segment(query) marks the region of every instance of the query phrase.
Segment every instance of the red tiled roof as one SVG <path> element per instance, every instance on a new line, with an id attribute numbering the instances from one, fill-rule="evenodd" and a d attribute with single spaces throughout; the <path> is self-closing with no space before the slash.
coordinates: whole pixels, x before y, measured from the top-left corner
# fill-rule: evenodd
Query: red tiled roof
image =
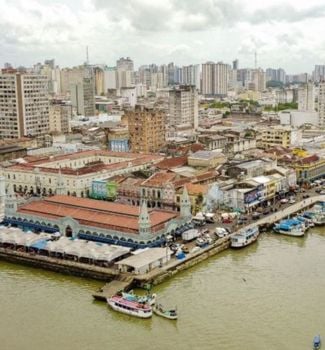
<path id="1" fill-rule="evenodd" d="M 153 174 L 151 177 L 144 181 L 143 181 L 141 185 L 145 187 L 161 187 L 165 184 L 172 181 L 176 176 L 177 175 L 173 173 L 169 173 L 160 172 Z"/>
<path id="2" fill-rule="evenodd" d="M 104 163 L 88 164 L 81 168 L 74 169 L 67 167 L 59 169 L 58 168 L 42 167 L 42 164 L 59 160 L 67 159 L 62 156 L 56 157 L 52 159 L 46 158 L 46 162 L 45 160 L 15 165 L 11 166 L 10 169 L 15 170 L 28 170 L 32 171 L 36 166 L 40 172 L 49 173 L 58 173 L 60 169 L 62 174 L 71 175 L 82 175 L 97 172 L 103 170 L 114 170 L 126 168 L 130 166 L 135 166 L 140 165 L 154 161 L 158 161 L 163 158 L 162 156 L 141 154 L 126 153 L 122 153 L 121 157 L 127 157 L 127 155 L 134 158 L 119 162 L 115 163 L 105 164 Z M 76 159 L 88 154 L 85 152 L 105 152 L 103 153 L 96 153 L 96 154 L 116 156 L 120 156 L 118 152 L 100 151 L 87 151 L 83 152 L 77 152 L 78 157 L 68 158 L 69 159 Z"/>
<path id="3" fill-rule="evenodd" d="M 168 158 L 156 164 L 156 167 L 160 169 L 169 170 L 167 169 L 183 166 L 187 164 L 187 157 L 175 157 L 173 158 Z"/>
<path id="4" fill-rule="evenodd" d="M 303 164 L 307 164 L 311 163 L 316 162 L 320 159 L 316 154 L 309 156 L 302 159 L 297 163 Z"/>
<path id="5" fill-rule="evenodd" d="M 131 233 L 138 233 L 138 223 L 140 208 L 127 205 L 108 202 L 104 202 L 90 199 L 72 197 L 68 196 L 53 196 L 40 201 L 36 201 L 23 205 L 18 209 L 18 213 L 33 215 L 39 217 L 41 222 L 45 218 L 50 218 L 57 219 L 65 217 L 71 217 L 76 220 L 81 224 L 89 226 L 99 227 L 109 229 L 114 229 L 122 232 Z M 164 224 L 170 220 L 177 217 L 176 213 L 160 210 L 152 210 L 148 210 L 153 232 L 161 229 Z"/>

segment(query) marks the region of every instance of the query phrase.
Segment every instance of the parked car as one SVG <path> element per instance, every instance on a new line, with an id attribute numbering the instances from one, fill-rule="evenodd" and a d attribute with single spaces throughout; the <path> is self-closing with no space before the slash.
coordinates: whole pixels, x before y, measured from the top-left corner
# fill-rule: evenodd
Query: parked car
<path id="1" fill-rule="evenodd" d="M 255 220 L 260 218 L 261 217 L 261 213 L 258 212 L 254 212 L 252 215 L 252 219 L 254 219 Z"/>
<path id="2" fill-rule="evenodd" d="M 280 201 L 281 204 L 284 204 L 288 203 L 289 200 L 286 198 L 282 198 Z"/>
<path id="3" fill-rule="evenodd" d="M 310 195 L 308 194 L 304 194 L 303 197 L 305 199 L 310 197 Z"/>
<path id="4" fill-rule="evenodd" d="M 271 211 L 267 208 L 268 209 L 265 209 L 263 213 L 264 215 L 268 215 L 270 212 Z"/>
<path id="5" fill-rule="evenodd" d="M 295 198 L 290 198 L 289 201 L 290 205 L 291 204 L 297 203 L 296 202 Z"/>
<path id="6" fill-rule="evenodd" d="M 321 195 L 325 195 L 325 190 L 322 190 L 318 193 Z"/>
<path id="7" fill-rule="evenodd" d="M 323 190 L 321 188 L 317 188 L 315 191 L 317 193 L 319 193 Z"/>

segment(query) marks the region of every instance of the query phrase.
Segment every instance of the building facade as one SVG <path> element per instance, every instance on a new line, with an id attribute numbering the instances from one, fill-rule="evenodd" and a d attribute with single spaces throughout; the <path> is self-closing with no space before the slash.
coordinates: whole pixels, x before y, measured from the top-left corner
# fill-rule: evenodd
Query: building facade
<path id="1" fill-rule="evenodd" d="M 182 197 L 180 214 L 168 211 L 154 209 L 148 210 L 145 201 L 140 208 L 127 205 L 82 198 L 77 199 L 69 196 L 59 195 L 43 199 L 25 202 L 20 202 L 14 193 L 9 193 L 5 202 L 5 214 L 4 223 L 24 229 L 48 232 L 60 232 L 63 236 L 83 239 L 137 248 L 160 246 L 166 242 L 166 235 L 175 234 L 179 228 L 186 226 L 191 220 L 191 205 L 186 192 Z"/>
<path id="2" fill-rule="evenodd" d="M 85 151 L 66 155 L 44 158 L 8 167 L 4 169 L 3 173 L 6 179 L 6 184 L 13 187 L 14 191 L 24 195 L 39 195 L 46 196 L 55 194 L 59 182 L 60 184 L 60 194 L 70 195 L 80 197 L 87 197 L 91 192 L 92 181 L 103 179 L 117 175 L 128 174 L 135 171 L 139 171 L 147 169 L 157 162 L 161 161 L 164 157 L 151 155 L 104 151 Z"/>
<path id="3" fill-rule="evenodd" d="M 188 86 L 181 86 L 177 88 L 174 88 L 169 91 L 169 108 L 168 123 L 170 127 L 174 127 L 182 125 L 191 125 L 192 128 L 197 129 L 198 127 L 198 93 L 194 85 Z"/>
<path id="4" fill-rule="evenodd" d="M 323 82 L 319 84 L 318 104 L 319 121 L 319 125 L 324 128 L 325 124 L 325 82 Z"/>
<path id="5" fill-rule="evenodd" d="M 62 133 L 69 133 L 71 130 L 70 123 L 72 116 L 72 105 L 61 101 L 52 100 L 49 109 L 49 131 L 51 132 Z"/>
<path id="6" fill-rule="evenodd" d="M 229 67 L 227 64 L 219 63 L 208 62 L 202 65 L 202 84 L 201 91 L 203 95 L 210 96 L 227 96 L 229 73 Z"/>
<path id="7" fill-rule="evenodd" d="M 49 131 L 49 111 L 48 82 L 46 76 L 29 74 L 13 71 L 9 73 L 0 74 L 0 139 L 6 139 L 19 138 L 25 136 L 37 136 L 45 134 Z"/>
<path id="8" fill-rule="evenodd" d="M 138 153 L 154 153 L 159 151 L 165 144 L 165 113 L 159 110 L 141 105 L 137 105 L 134 111 L 129 111 L 126 113 L 128 120 L 130 143 L 131 151 Z"/>

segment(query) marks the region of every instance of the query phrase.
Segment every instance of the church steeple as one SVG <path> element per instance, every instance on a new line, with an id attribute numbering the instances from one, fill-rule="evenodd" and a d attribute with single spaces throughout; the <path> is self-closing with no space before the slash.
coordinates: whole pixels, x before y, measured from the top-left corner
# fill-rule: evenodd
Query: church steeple
<path id="1" fill-rule="evenodd" d="M 189 219 L 192 217 L 191 210 L 191 204 L 190 200 L 186 186 L 184 186 L 183 191 L 181 198 L 180 209 L 180 214 L 181 218 L 188 219 Z"/>
<path id="2" fill-rule="evenodd" d="M 139 224 L 139 231 L 140 235 L 146 235 L 151 234 L 151 224 L 146 201 L 143 201 L 143 203 L 141 207 L 140 212 L 138 224 Z"/>
<path id="3" fill-rule="evenodd" d="M 57 179 L 56 194 L 59 195 L 64 195 L 66 194 L 66 190 L 64 180 L 61 171 L 61 169 L 59 169 L 59 171 Z"/>

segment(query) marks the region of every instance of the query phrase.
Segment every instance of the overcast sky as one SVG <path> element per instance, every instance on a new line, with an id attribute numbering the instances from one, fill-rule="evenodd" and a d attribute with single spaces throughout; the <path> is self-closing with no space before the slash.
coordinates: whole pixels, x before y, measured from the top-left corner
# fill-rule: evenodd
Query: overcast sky
<path id="1" fill-rule="evenodd" d="M 8 61 L 15 66 L 20 65 L 28 66 L 52 58 L 62 67 L 82 64 L 85 60 L 87 44 L 91 63 L 105 63 L 111 66 L 115 65 L 116 59 L 123 56 L 130 56 L 134 61 L 136 67 L 143 64 L 174 62 L 179 65 L 202 63 L 206 61 L 222 61 L 228 63 L 238 57 L 240 67 L 253 67 L 255 49 L 258 55 L 258 65 L 264 68 L 271 67 L 284 67 L 288 73 L 311 72 L 315 64 L 325 64 L 325 0 L 127 0 L 0 0 L 0 65 Z"/>

